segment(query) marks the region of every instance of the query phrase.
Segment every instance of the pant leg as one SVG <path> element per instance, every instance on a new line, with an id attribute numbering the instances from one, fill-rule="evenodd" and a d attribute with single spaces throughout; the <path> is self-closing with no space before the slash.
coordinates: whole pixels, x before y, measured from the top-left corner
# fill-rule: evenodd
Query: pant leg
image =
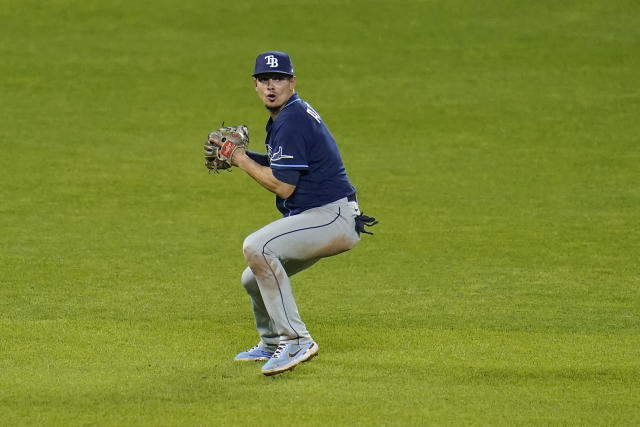
<path id="1" fill-rule="evenodd" d="M 311 340 L 311 336 L 301 318 L 293 295 L 287 266 L 304 266 L 321 258 L 333 255 L 351 249 L 359 240 L 359 236 L 355 230 L 355 217 L 358 212 L 357 204 L 344 199 L 318 208 L 314 208 L 297 215 L 280 219 L 273 222 L 248 236 L 245 240 L 243 247 L 245 258 L 254 276 L 263 300 L 264 307 L 272 323 L 270 332 L 278 335 L 280 341 L 304 343 Z"/>
<path id="2" fill-rule="evenodd" d="M 275 330 L 275 326 L 269 316 L 265 306 L 256 280 L 250 268 L 248 267 L 243 271 L 241 280 L 244 287 L 251 299 L 256 327 L 261 339 L 260 345 L 274 352 L 279 342 L 279 335 Z"/>
<path id="3" fill-rule="evenodd" d="M 248 267 L 243 271 L 241 281 L 247 293 L 251 298 L 256 328 L 260 336 L 261 341 L 260 345 L 265 348 L 275 351 L 280 341 L 280 335 L 276 330 L 274 323 L 269 316 L 266 308 L 256 279 L 251 269 Z M 318 259 L 302 262 L 290 261 L 283 265 L 288 275 L 291 276 L 313 265 Z"/>

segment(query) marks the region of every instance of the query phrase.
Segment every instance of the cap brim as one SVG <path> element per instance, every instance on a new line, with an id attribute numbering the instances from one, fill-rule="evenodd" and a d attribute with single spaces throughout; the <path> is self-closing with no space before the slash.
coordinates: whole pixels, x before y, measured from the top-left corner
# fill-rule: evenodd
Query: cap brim
<path id="1" fill-rule="evenodd" d="M 267 71 L 258 73 L 252 75 L 252 77 L 255 77 L 266 74 L 281 74 L 289 76 L 294 76 L 294 74 L 280 71 Z"/>

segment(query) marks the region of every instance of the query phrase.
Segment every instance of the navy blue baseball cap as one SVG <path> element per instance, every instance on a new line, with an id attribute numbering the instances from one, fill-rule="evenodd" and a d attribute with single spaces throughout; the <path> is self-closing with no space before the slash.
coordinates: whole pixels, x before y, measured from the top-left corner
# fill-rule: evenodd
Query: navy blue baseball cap
<path id="1" fill-rule="evenodd" d="M 295 75 L 292 62 L 288 54 L 278 51 L 269 51 L 260 54 L 257 56 L 255 64 L 254 72 L 252 76 L 254 77 L 260 74 L 269 73 L 279 73 L 291 76 Z"/>

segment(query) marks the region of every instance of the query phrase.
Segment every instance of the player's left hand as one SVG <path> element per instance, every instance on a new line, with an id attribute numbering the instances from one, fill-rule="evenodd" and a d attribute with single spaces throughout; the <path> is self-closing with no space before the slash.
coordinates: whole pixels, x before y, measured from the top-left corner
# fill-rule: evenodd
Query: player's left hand
<path id="1" fill-rule="evenodd" d="M 249 131 L 246 125 L 223 127 L 209 133 L 208 140 L 204 147 L 205 165 L 208 169 L 216 171 L 219 169 L 228 169 L 234 164 L 233 159 L 233 155 L 238 149 L 245 150 L 249 143 Z"/>

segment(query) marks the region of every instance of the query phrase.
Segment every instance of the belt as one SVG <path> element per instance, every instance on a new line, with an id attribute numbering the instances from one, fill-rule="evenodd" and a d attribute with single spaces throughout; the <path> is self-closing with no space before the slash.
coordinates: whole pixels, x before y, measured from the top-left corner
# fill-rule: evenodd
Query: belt
<path id="1" fill-rule="evenodd" d="M 354 193 L 352 194 L 348 196 L 347 195 L 347 200 L 350 202 L 357 202 L 357 200 L 356 193 Z"/>

